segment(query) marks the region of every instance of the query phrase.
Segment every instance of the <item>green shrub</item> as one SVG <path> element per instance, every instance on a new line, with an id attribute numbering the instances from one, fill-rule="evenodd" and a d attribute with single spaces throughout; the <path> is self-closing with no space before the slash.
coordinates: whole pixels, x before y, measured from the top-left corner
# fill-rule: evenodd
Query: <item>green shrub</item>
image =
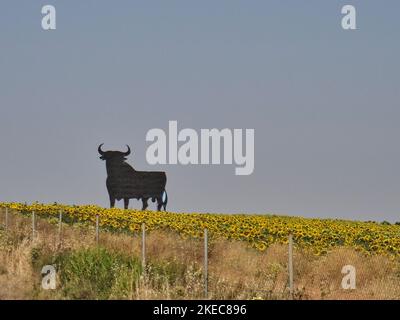
<path id="1" fill-rule="evenodd" d="M 123 298 L 128 296 L 128 292 L 136 283 L 142 271 L 140 261 L 137 259 L 124 256 L 120 254 L 111 252 L 103 248 L 92 248 L 72 252 L 59 256 L 56 260 L 57 267 L 62 290 L 65 298 L 74 299 L 109 299 L 112 292 L 114 298 Z"/>

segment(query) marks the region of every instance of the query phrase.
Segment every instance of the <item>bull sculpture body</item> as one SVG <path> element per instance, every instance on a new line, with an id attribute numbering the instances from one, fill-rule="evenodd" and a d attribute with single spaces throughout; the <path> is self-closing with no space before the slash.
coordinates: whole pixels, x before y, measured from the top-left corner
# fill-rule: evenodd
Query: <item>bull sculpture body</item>
<path id="1" fill-rule="evenodd" d="M 143 204 L 142 210 L 145 210 L 148 206 L 148 200 L 152 198 L 152 202 L 157 201 L 157 210 L 159 211 L 163 208 L 166 212 L 167 198 L 167 194 L 165 188 L 167 179 L 165 172 L 153 172 L 137 171 L 127 163 L 125 162 L 126 158 L 131 152 L 131 151 L 128 145 L 128 152 L 112 151 L 102 151 L 102 144 L 98 147 L 98 151 L 101 156 L 100 159 L 106 161 L 107 177 L 106 184 L 109 195 L 110 203 L 111 208 L 115 206 L 115 201 L 123 199 L 124 201 L 124 208 L 128 209 L 129 203 L 129 199 L 141 199 Z"/>

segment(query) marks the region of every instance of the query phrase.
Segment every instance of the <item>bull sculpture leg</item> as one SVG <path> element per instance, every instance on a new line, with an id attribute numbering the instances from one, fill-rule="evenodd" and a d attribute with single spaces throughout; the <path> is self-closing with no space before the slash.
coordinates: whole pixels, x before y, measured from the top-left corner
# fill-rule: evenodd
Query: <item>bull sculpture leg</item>
<path id="1" fill-rule="evenodd" d="M 129 205 L 129 198 L 124 198 L 124 209 L 128 209 Z"/>
<path id="2" fill-rule="evenodd" d="M 115 204 L 116 199 L 112 196 L 110 194 L 110 208 L 112 208 L 116 205 Z"/>
<path id="3" fill-rule="evenodd" d="M 161 211 L 161 209 L 163 205 L 162 199 L 161 197 L 157 197 L 157 211 Z"/>
<path id="4" fill-rule="evenodd" d="M 142 198 L 142 204 L 143 202 L 142 210 L 146 210 L 148 206 L 148 198 Z"/>

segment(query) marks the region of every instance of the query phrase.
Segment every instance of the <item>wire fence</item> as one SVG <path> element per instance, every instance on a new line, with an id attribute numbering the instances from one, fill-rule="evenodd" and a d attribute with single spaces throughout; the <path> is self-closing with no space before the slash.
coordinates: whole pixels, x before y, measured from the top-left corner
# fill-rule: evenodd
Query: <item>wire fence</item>
<path id="1" fill-rule="evenodd" d="M 277 279 L 271 279 L 271 275 L 283 277 L 284 286 L 281 291 L 281 296 L 275 294 L 273 298 L 298 299 L 318 298 L 322 299 L 334 296 L 338 298 L 365 298 L 365 290 L 374 290 L 374 284 L 376 292 L 369 292 L 369 298 L 380 297 L 386 295 L 395 299 L 400 298 L 400 275 L 390 274 L 389 265 L 385 265 L 386 261 L 378 258 L 363 261 L 358 254 L 351 254 L 347 251 L 337 252 L 335 256 L 317 257 L 309 255 L 295 245 L 295 240 L 292 234 L 289 234 L 285 251 L 280 245 L 280 252 L 287 251 L 282 254 L 271 254 L 265 261 L 265 265 L 257 265 L 257 272 L 265 275 L 266 283 L 274 283 Z M 188 255 L 189 239 L 174 243 L 176 249 L 168 256 L 173 260 L 179 260 L 183 256 L 177 257 L 180 249 L 188 262 L 190 258 L 200 261 L 203 291 L 202 298 L 207 299 L 215 297 L 216 284 L 210 291 L 210 275 L 212 279 L 215 272 L 220 270 L 210 269 L 210 265 L 218 256 L 215 252 L 214 244 L 210 245 L 210 230 L 204 229 L 202 239 L 195 239 L 203 243 L 192 247 L 192 253 Z M 66 223 L 71 224 L 71 220 L 61 210 L 50 231 L 46 219 L 38 219 L 38 215 L 34 212 L 23 215 L 26 217 L 30 215 L 31 225 L 28 237 L 33 241 L 37 240 L 42 232 L 52 233 L 57 248 L 63 248 L 63 243 L 65 239 Z M 138 253 L 143 270 L 147 270 L 148 264 L 154 257 L 154 252 L 160 252 L 165 244 L 160 241 L 146 241 L 149 234 L 145 222 L 140 225 L 140 233 L 133 234 L 135 241 L 140 241 Z M 93 244 L 99 246 L 109 237 L 110 232 L 102 229 L 99 215 L 98 214 L 91 225 L 86 223 L 86 231 L 94 230 Z M 7 234 L 20 227 L 13 218 L 14 213 L 5 207 L 1 225 Z M 237 270 L 241 265 L 244 274 L 248 271 L 247 265 L 239 260 L 247 258 L 242 254 L 226 264 L 226 268 L 232 268 L 238 275 L 239 279 L 242 275 L 242 270 Z M 251 290 L 244 284 L 240 290 L 254 293 L 258 292 L 265 297 L 277 292 L 273 287 L 268 289 L 258 286 Z M 387 268 L 386 274 L 391 280 L 391 284 L 378 286 L 376 282 L 385 278 L 385 273 L 377 269 L 378 277 L 374 277 L 373 272 L 368 272 L 369 268 Z M 310 295 L 306 289 L 314 286 L 313 281 L 320 290 L 315 296 Z M 278 268 L 286 265 L 286 271 L 279 274 L 272 268 Z M 360 294 L 357 294 L 357 288 L 360 284 L 364 287 Z M 223 254 L 224 248 L 218 252 Z M 313 276 L 303 276 L 309 273 Z M 236 263 L 238 268 L 234 268 Z"/>

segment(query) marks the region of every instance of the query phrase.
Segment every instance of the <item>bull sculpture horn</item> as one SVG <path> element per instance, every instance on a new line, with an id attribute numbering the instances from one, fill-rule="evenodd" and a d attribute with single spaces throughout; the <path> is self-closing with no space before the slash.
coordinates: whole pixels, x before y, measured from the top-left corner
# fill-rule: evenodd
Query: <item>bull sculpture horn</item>
<path id="1" fill-rule="evenodd" d="M 103 156 L 104 155 L 104 151 L 101 150 L 101 146 L 102 147 L 104 143 L 103 143 L 99 145 L 98 150 L 99 154 Z"/>
<path id="2" fill-rule="evenodd" d="M 127 152 L 124 153 L 124 156 L 126 156 L 130 155 L 131 151 L 129 145 L 126 145 L 128 149 Z"/>

